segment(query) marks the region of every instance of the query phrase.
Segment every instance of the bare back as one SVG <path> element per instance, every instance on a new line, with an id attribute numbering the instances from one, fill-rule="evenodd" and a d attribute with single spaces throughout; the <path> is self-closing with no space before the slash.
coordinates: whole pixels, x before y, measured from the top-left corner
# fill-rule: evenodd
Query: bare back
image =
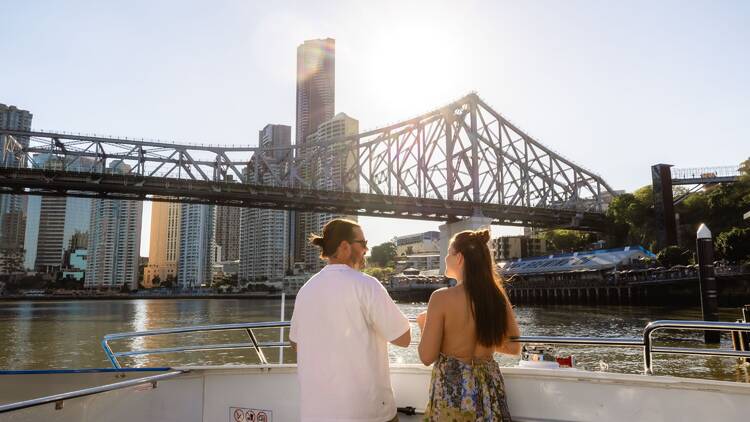
<path id="1" fill-rule="evenodd" d="M 441 347 L 441 353 L 455 357 L 468 363 L 473 359 L 482 359 L 491 358 L 495 348 L 481 345 L 477 343 L 476 327 L 474 318 L 471 311 L 470 302 L 463 284 L 449 289 L 445 289 L 443 302 L 445 315 L 443 328 L 444 332 L 443 341 Z"/>
<path id="2" fill-rule="evenodd" d="M 422 334 L 418 350 L 420 358 L 425 365 L 429 365 L 436 360 L 440 353 L 456 358 L 468 363 L 474 360 L 490 358 L 494 352 L 516 355 L 520 353 L 520 344 L 509 340 L 520 335 L 520 330 L 508 298 L 505 296 L 507 323 L 502 343 L 494 347 L 489 347 L 478 344 L 477 340 L 475 319 L 472 314 L 469 299 L 464 286 L 460 284 L 456 287 L 439 289 L 433 293 L 428 304 L 428 311 L 417 318 L 421 328 Z"/>

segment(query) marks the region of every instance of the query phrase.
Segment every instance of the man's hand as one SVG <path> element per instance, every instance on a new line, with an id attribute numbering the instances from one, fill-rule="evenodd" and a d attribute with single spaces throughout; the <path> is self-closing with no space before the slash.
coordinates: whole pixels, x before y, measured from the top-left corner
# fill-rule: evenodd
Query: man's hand
<path id="1" fill-rule="evenodd" d="M 421 332 L 422 330 L 423 332 L 426 321 L 427 315 L 427 311 L 423 311 L 423 312 L 419 314 L 416 318 L 417 323 L 420 329 Z"/>

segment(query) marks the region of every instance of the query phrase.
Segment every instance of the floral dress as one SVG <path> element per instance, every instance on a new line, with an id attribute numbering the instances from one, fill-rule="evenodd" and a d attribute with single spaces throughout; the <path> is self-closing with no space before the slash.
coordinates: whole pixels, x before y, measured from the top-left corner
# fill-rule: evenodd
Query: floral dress
<path id="1" fill-rule="evenodd" d="M 448 356 L 441 353 L 433 367 L 429 398 L 424 420 L 429 421 L 485 422 L 498 421 L 509 422 L 511 419 L 506 400 L 503 378 L 498 365 L 495 359 L 475 360 L 471 363 L 466 363 L 454 357 Z"/>

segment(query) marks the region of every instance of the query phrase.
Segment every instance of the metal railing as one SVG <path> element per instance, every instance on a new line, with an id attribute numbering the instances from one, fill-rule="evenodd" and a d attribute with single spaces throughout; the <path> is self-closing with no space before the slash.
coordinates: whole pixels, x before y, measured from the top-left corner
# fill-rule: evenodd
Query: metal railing
<path id="1" fill-rule="evenodd" d="M 652 374 L 652 356 L 654 353 L 673 354 L 681 354 L 746 358 L 750 358 L 750 351 L 742 351 L 730 349 L 710 349 L 667 347 L 659 347 L 653 346 L 652 334 L 656 331 L 665 329 L 678 330 L 699 330 L 722 331 L 739 331 L 750 332 L 750 323 L 740 322 L 722 322 L 700 321 L 668 320 L 661 320 L 649 323 L 645 328 L 643 334 L 644 356 L 644 369 L 647 374 Z"/>
<path id="2" fill-rule="evenodd" d="M 88 396 L 139 385 L 151 383 L 152 388 L 156 388 L 156 382 L 190 372 L 186 370 L 175 370 L 170 372 L 133 379 L 105 385 L 87 388 L 23 401 L 0 405 L 0 414 L 4 413 L 28 408 L 50 403 L 55 403 L 56 409 L 61 409 L 65 400 Z"/>
<path id="3" fill-rule="evenodd" d="M 282 348 L 289 347 L 290 343 L 285 341 L 269 342 L 259 342 L 253 330 L 260 329 L 282 329 L 290 327 L 289 321 L 278 321 L 200 326 L 114 334 L 106 335 L 102 341 L 102 346 L 108 358 L 115 368 L 121 367 L 117 358 L 141 355 L 201 351 L 239 349 L 254 349 L 262 365 L 270 364 L 262 350 L 264 348 Z M 728 349 L 672 347 L 655 346 L 652 337 L 654 332 L 665 329 L 678 330 L 710 330 L 746 332 L 750 334 L 750 323 L 736 322 L 720 322 L 677 320 L 662 320 L 649 323 L 644 329 L 642 338 L 613 338 L 546 336 L 520 336 L 515 342 L 563 345 L 583 345 L 607 347 L 638 347 L 643 348 L 644 373 L 653 374 L 653 354 L 680 354 L 745 358 L 750 358 L 750 351 Z M 234 330 L 245 330 L 251 342 L 162 348 L 123 352 L 113 352 L 109 344 L 110 341 L 140 337 L 183 333 L 221 331 L 231 331 Z M 411 346 L 418 344 L 412 341 Z"/>
<path id="4" fill-rule="evenodd" d="M 272 322 L 239 323 L 215 325 L 170 328 L 146 331 L 119 333 L 105 335 L 101 343 L 107 357 L 115 368 L 121 368 L 117 358 L 151 354 L 220 350 L 245 349 L 254 349 L 261 363 L 267 365 L 268 361 L 261 348 L 278 347 L 289 347 L 289 342 L 259 342 L 253 330 L 274 328 L 283 329 L 290 326 L 290 322 L 286 321 Z M 230 343 L 175 347 L 123 352 L 113 352 L 108 342 L 118 340 L 140 337 L 199 332 L 228 331 L 235 331 L 244 330 L 250 339 L 250 343 Z"/>

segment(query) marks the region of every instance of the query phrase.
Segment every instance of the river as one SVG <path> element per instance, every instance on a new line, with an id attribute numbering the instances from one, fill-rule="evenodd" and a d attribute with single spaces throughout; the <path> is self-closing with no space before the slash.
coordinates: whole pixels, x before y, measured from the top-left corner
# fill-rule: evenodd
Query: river
<path id="1" fill-rule="evenodd" d="M 256 299 L 135 299 L 131 300 L 37 301 L 0 301 L 0 370 L 110 367 L 99 342 L 106 333 L 149 330 L 168 327 L 276 320 L 280 317 L 280 300 Z M 658 307 L 517 306 L 516 310 L 523 335 L 585 336 L 590 337 L 640 337 L 644 326 L 650 321 L 661 319 L 700 319 L 699 308 L 677 309 Z M 748 382 L 748 368 L 733 358 L 655 355 L 655 374 Z M 580 368 L 628 373 L 642 372 L 642 353 L 640 349 L 623 349 L 588 347 L 559 348 L 559 353 L 574 354 Z M 258 359 L 253 351 L 246 349 L 208 352 L 140 356 L 123 360 L 123 365 L 142 366 L 174 366 L 192 364 L 230 364 L 257 363 Z M 169 347 L 184 344 L 247 342 L 247 337 L 240 331 L 225 333 L 138 338 L 112 343 L 115 350 Z M 656 336 L 665 345 L 687 345 L 700 348 L 702 333 L 673 331 Z M 391 361 L 402 363 L 419 363 L 415 348 L 403 349 L 391 346 Z M 401 303 L 400 307 L 407 316 L 413 317 L 426 308 L 426 303 Z M 726 308 L 720 311 L 720 320 L 733 321 L 740 316 L 739 310 Z M 277 341 L 279 336 L 278 329 L 259 333 L 260 341 Z M 516 366 L 518 359 L 504 356 L 499 358 L 503 365 Z M 269 361 L 278 361 L 278 348 L 266 351 Z M 294 362 L 295 357 L 291 350 L 285 350 L 284 362 Z M 288 300 L 286 306 L 286 320 L 290 318 L 294 301 Z M 722 347 L 731 349 L 731 340 L 727 334 L 722 339 Z"/>

